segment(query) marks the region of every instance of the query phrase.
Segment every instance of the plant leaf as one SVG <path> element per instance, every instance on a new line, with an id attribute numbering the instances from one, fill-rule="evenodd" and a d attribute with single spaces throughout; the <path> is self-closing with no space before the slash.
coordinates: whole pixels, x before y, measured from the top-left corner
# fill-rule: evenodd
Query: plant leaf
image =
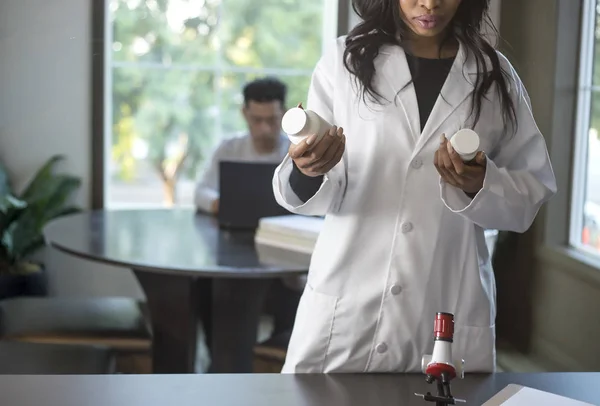
<path id="1" fill-rule="evenodd" d="M 11 264 L 14 263 L 15 259 L 14 251 L 13 236 L 12 232 L 7 229 L 2 234 L 0 239 L 0 243 L 6 255 L 7 262 Z"/>
<path id="2" fill-rule="evenodd" d="M 27 202 L 19 199 L 11 195 L 0 196 L 0 235 L 6 226 L 24 210 L 27 206 Z"/>
<path id="3" fill-rule="evenodd" d="M 66 205 L 68 200 L 81 185 L 81 180 L 77 177 L 66 175 L 57 175 L 53 173 L 53 166 L 64 157 L 57 155 L 48 160 L 38 171 L 23 193 L 20 199 L 13 196 L 5 197 L 0 196 L 0 223 L 0 251 L 0 261 L 6 262 L 10 264 L 18 264 L 44 245 L 43 229 L 48 222 L 57 217 L 81 211 L 78 207 Z"/>
<path id="4" fill-rule="evenodd" d="M 15 220 L 11 222 L 5 231 L 2 242 L 7 252 L 13 263 L 17 263 L 22 260 L 35 249 L 44 243 L 42 231 L 43 227 L 46 223 L 43 218 L 43 208 L 29 207 L 26 213 L 24 213 Z M 38 209 L 42 209 L 40 212 Z"/>
<path id="5" fill-rule="evenodd" d="M 36 198 L 28 202 L 28 206 L 8 226 L 5 233 L 5 240 L 3 244 L 10 257 L 15 261 L 19 261 L 23 259 L 34 250 L 38 248 L 40 239 L 43 243 L 42 235 L 44 226 L 51 220 L 59 216 L 75 212 L 78 208 L 71 206 L 64 207 L 66 202 L 80 185 L 81 181 L 76 177 L 61 175 L 50 178 L 45 185 L 35 192 Z"/>
<path id="6" fill-rule="evenodd" d="M 6 229 L 2 239 L 2 244 L 5 248 L 9 256 L 12 257 L 14 262 L 17 262 L 24 258 L 23 253 L 25 248 L 29 245 L 40 235 L 40 231 L 35 217 L 30 215 L 21 215 L 18 219 L 10 223 Z"/>
<path id="7" fill-rule="evenodd" d="M 19 199 L 12 195 L 8 194 L 0 197 L 0 213 L 7 215 L 11 210 L 18 209 L 22 209 L 27 207 L 27 202 Z"/>
<path id="8" fill-rule="evenodd" d="M 81 180 L 78 178 L 70 176 L 63 176 L 59 177 L 56 177 L 56 186 L 53 192 L 49 194 L 47 200 L 45 200 L 45 204 L 43 218 L 43 222 L 44 224 L 58 216 L 64 215 L 65 205 L 67 201 L 72 195 L 81 185 Z M 70 205 L 69 209 L 73 208 Z"/>
<path id="9" fill-rule="evenodd" d="M 54 177 L 53 170 L 55 164 L 64 159 L 64 155 L 54 155 L 39 169 L 20 197 L 28 201 L 36 198 L 47 190 L 46 187 L 48 183 L 52 181 Z"/>
<path id="10" fill-rule="evenodd" d="M 47 180 L 44 184 L 39 186 L 31 192 L 30 196 L 26 200 L 30 206 L 38 205 L 41 204 L 45 206 L 47 210 L 52 210 L 52 208 L 63 205 L 73 192 L 79 187 L 81 183 L 80 179 L 72 176 L 64 175 L 54 175 L 53 177 Z"/>
<path id="11" fill-rule="evenodd" d="M 61 207 L 58 211 L 56 211 L 45 215 L 45 219 L 37 224 L 37 236 L 34 238 L 34 233 L 28 234 L 23 233 L 23 234 L 18 233 L 17 238 L 25 238 L 21 245 L 17 246 L 18 252 L 14 250 L 15 254 L 17 254 L 19 258 L 25 258 L 34 253 L 45 245 L 45 241 L 43 235 L 43 229 L 49 221 L 55 218 L 67 215 L 82 212 L 81 208 L 74 206 Z"/>

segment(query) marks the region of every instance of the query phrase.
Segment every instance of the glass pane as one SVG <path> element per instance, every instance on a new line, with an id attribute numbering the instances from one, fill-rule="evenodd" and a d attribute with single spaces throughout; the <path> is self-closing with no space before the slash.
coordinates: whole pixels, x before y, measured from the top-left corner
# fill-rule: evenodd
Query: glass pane
<path id="1" fill-rule="evenodd" d="M 594 37 L 594 56 L 593 54 L 594 62 L 593 60 L 594 65 L 592 69 L 593 71 L 592 84 L 596 86 L 600 85 L 600 38 L 600 33 L 599 29 L 600 25 L 600 0 L 596 1 L 596 11 Z"/>
<path id="2" fill-rule="evenodd" d="M 219 133 L 217 125 L 214 92 L 215 78 L 213 72 L 199 71 L 183 71 L 167 69 L 115 68 L 113 72 L 113 94 L 112 103 L 113 119 L 108 196 L 109 206 L 132 205 L 191 204 L 196 171 L 206 157 L 204 152 L 210 149 Z"/>
<path id="3" fill-rule="evenodd" d="M 123 62 L 140 62 L 160 64 L 180 63 L 213 65 L 217 59 L 217 45 L 216 38 L 220 1 L 189 0 L 110 0 L 110 19 L 113 25 L 113 60 Z"/>
<path id="4" fill-rule="evenodd" d="M 216 145 L 224 138 L 246 131 L 247 126 L 241 113 L 243 85 L 250 80 L 267 75 L 279 76 L 288 86 L 289 107 L 305 100 L 312 70 L 321 54 L 323 30 L 322 24 L 325 0 L 264 0 L 258 6 L 254 0 L 110 0 L 110 16 L 113 28 L 112 67 L 112 96 L 108 108 L 112 110 L 111 147 L 107 171 L 109 181 L 106 199 L 108 206 L 193 205 L 193 190 L 197 176 Z"/>
<path id="5" fill-rule="evenodd" d="M 219 31 L 219 38 L 223 47 L 224 61 L 233 66 L 284 68 L 311 70 L 321 54 L 322 40 L 324 2 L 329 0 L 261 0 L 259 7 L 257 0 L 225 0 L 223 4 L 223 17 Z"/>
<path id="6" fill-rule="evenodd" d="M 220 89 L 220 107 L 219 112 L 221 125 L 220 130 L 226 139 L 236 133 L 245 132 L 247 129 L 246 123 L 240 110 L 242 106 L 243 100 L 242 89 L 245 83 L 256 78 L 257 74 L 247 74 L 226 73 L 219 79 Z"/>
<path id="7" fill-rule="evenodd" d="M 288 87 L 288 94 L 287 98 L 289 107 L 295 106 L 301 101 L 305 107 L 306 106 L 306 102 L 308 90 L 310 84 L 311 76 L 309 75 L 305 75 L 303 76 L 285 76 L 280 78 L 286 83 Z"/>
<path id="8" fill-rule="evenodd" d="M 594 92 L 592 96 L 590 124 L 590 128 L 588 136 L 588 148 L 585 197 L 584 204 L 584 217 L 582 235 L 581 241 L 584 246 L 600 253 L 600 93 Z"/>

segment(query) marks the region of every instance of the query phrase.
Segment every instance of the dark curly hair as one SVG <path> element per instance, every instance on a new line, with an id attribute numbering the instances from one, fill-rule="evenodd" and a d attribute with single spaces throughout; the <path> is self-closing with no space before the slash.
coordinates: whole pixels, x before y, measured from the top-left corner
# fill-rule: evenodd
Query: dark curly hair
<path id="1" fill-rule="evenodd" d="M 344 64 L 347 70 L 354 75 L 361 87 L 363 101 L 367 95 L 372 101 L 379 102 L 383 98 L 375 89 L 372 83 L 375 73 L 374 61 L 378 54 L 381 46 L 388 44 L 399 45 L 408 34 L 410 29 L 401 18 L 399 0 L 353 0 L 352 7 L 362 21 L 348 33 L 345 41 Z M 471 98 L 472 102 L 471 114 L 474 127 L 480 118 L 482 101 L 492 86 L 496 85 L 499 92 L 503 117 L 505 124 L 509 122 L 516 126 L 516 113 L 514 104 L 509 95 L 506 71 L 502 68 L 498 54 L 482 34 L 482 30 L 486 24 L 494 33 L 496 30 L 488 14 L 490 0 L 462 0 L 453 19 L 450 23 L 445 41 L 454 38 L 465 46 L 468 54 L 475 58 L 478 73 Z M 491 71 L 487 71 L 485 57 L 489 58 L 492 67 Z"/>

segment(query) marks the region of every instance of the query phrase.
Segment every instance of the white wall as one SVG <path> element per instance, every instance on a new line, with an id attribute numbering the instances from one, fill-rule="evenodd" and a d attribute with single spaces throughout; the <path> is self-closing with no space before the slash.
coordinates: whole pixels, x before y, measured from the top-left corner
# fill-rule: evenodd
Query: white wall
<path id="1" fill-rule="evenodd" d="M 0 0 L 0 158 L 7 167 L 17 189 L 21 189 L 40 165 L 54 153 L 65 154 L 67 158 L 62 169 L 83 178 L 83 184 L 77 203 L 86 206 L 90 190 L 90 29 L 91 25 L 90 0 Z M 46 263 L 51 274 L 53 293 L 65 295 L 118 295 L 142 297 L 137 281 L 129 270 L 106 267 L 73 258 L 49 249 L 46 253 Z"/>
<path id="2" fill-rule="evenodd" d="M 501 1 L 503 0 L 491 0 L 490 5 L 490 9 L 489 13 L 492 20 L 498 29 L 501 21 L 500 19 L 501 13 Z"/>
<path id="3" fill-rule="evenodd" d="M 500 30 L 501 18 L 500 19 L 501 13 L 501 0 L 491 0 L 489 14 L 491 19 L 495 26 L 498 31 Z M 497 44 L 499 39 L 497 35 L 490 34 L 490 38 L 489 39 L 492 44 Z"/>

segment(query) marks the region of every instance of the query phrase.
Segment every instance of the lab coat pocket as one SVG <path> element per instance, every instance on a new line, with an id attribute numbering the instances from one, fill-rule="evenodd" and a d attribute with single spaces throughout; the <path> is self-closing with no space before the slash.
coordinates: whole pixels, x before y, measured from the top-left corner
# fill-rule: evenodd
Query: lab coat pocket
<path id="1" fill-rule="evenodd" d="M 495 372 L 496 361 L 495 344 L 495 325 L 484 327 L 477 327 L 457 324 L 455 327 L 453 347 L 453 356 L 454 360 L 463 359 L 465 363 L 464 368 L 466 373 L 474 372 L 481 373 Z"/>
<path id="2" fill-rule="evenodd" d="M 295 324 L 288 348 L 285 365 L 282 372 L 299 373 L 323 373 L 333 331 L 335 315 L 338 302 L 337 297 L 315 291 L 308 282 L 298 307 Z"/>

